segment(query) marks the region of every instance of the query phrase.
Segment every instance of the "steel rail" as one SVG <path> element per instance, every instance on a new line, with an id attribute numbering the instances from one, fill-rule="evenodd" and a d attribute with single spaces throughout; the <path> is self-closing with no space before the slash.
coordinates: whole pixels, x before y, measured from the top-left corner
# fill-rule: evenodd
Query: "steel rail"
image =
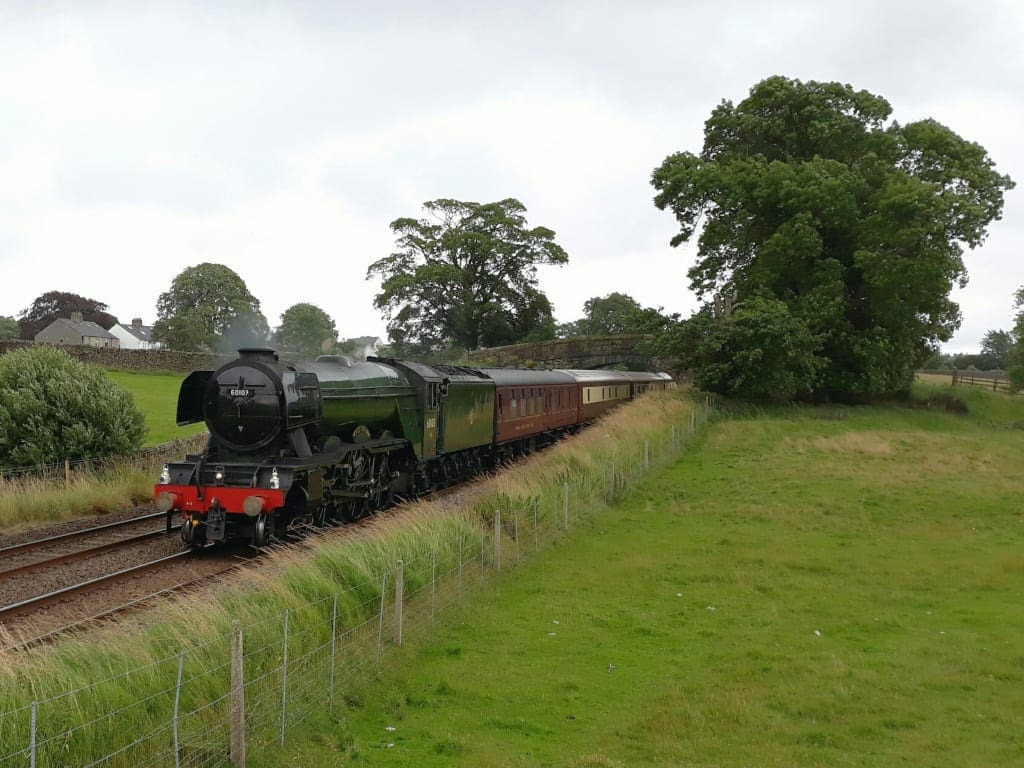
<path id="1" fill-rule="evenodd" d="M 128 526 L 143 521 L 159 518 L 166 518 L 167 514 L 162 511 L 89 528 L 13 545 L 0 549 L 0 557 L 15 554 L 51 544 L 69 540 Z"/>
<path id="2" fill-rule="evenodd" d="M 178 583 L 132 600 L 128 602 L 102 611 L 40 635 L 13 643 L 0 649 L 4 652 L 30 648 L 42 644 L 55 642 L 61 636 L 90 624 L 96 623 L 115 615 L 141 606 L 154 599 L 180 591 L 192 586 L 200 584 L 210 579 L 220 577 L 245 565 L 248 559 L 242 559 L 238 562 L 234 562 L 215 574 L 208 574 Z"/>
<path id="3" fill-rule="evenodd" d="M 166 563 L 194 555 L 192 551 L 187 550 L 166 556 L 83 582 L 34 597 L 6 606 L 0 607 L 0 619 L 26 611 L 44 606 L 76 593 L 85 591 L 102 584 L 135 574 L 158 568 Z"/>
<path id="4" fill-rule="evenodd" d="M 52 557 L 34 561 L 16 566 L 0 571 L 0 579 L 6 578 L 28 572 L 88 557 L 135 543 L 166 535 L 174 531 L 180 530 L 181 526 L 177 525 L 172 527 L 170 531 L 164 528 L 118 539 L 114 541 L 96 545 L 66 553 L 56 555 Z"/>

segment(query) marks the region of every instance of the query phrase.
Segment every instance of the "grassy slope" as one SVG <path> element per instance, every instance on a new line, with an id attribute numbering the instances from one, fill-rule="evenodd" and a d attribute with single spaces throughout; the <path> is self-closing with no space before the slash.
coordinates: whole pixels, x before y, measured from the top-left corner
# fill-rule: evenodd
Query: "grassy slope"
<path id="1" fill-rule="evenodd" d="M 982 391 L 970 391 L 968 418 L 894 408 L 776 410 L 715 425 L 701 447 L 642 488 L 632 499 L 503 580 L 488 597 L 366 689 L 342 726 L 317 721 L 289 737 L 292 746 L 262 765 L 336 765 L 343 752 L 353 765 L 395 766 L 960 765 L 1004 765 L 1024 763 L 1024 714 L 1018 704 L 1024 666 L 1020 640 L 1024 627 L 1018 599 L 1024 586 L 1024 521 L 1018 505 L 1024 486 L 1018 471 L 1024 432 L 1004 427 L 1024 417 L 1024 406 Z"/>
<path id="2" fill-rule="evenodd" d="M 176 406 L 179 388 L 184 377 L 180 374 L 170 373 L 145 373 L 134 371 L 108 369 L 107 373 L 113 381 L 131 393 L 137 405 L 145 416 L 147 428 L 145 445 L 156 445 L 191 435 L 205 428 L 202 424 L 185 427 L 177 427 L 175 423 Z"/>

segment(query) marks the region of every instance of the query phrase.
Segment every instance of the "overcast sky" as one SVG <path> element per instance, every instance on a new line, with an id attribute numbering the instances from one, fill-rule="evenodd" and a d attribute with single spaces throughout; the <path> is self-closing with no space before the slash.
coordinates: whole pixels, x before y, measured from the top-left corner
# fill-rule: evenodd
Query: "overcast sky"
<path id="1" fill-rule="evenodd" d="M 291 303 L 312 301 L 333 316 L 343 337 L 385 334 L 385 322 L 371 304 L 379 284 L 364 280 L 368 264 L 392 251 L 391 220 L 419 214 L 422 202 L 442 197 L 488 202 L 514 196 L 526 205 L 529 224 L 551 227 L 571 258 L 567 267 L 542 267 L 540 279 L 560 322 L 578 318 L 586 298 L 623 290 L 641 303 L 688 315 L 697 305 L 685 278 L 694 250 L 667 245 L 676 229 L 673 217 L 653 207 L 649 173 L 672 151 L 701 149 L 703 123 L 719 100 L 741 101 L 754 83 L 771 75 L 842 81 L 887 97 L 901 123 L 930 116 L 986 147 L 1000 170 L 1019 182 L 984 246 L 966 255 L 971 285 L 956 293 L 965 321 L 947 350 L 973 351 L 986 330 L 1011 326 L 1012 294 L 1024 277 L 1024 3 L 1008 2 L 500 2 L 10 2 L 0 0 L 0 315 L 16 315 L 46 290 L 72 291 L 103 301 L 123 322 L 139 315 L 151 325 L 158 296 L 182 269 L 208 260 L 228 265 L 244 278 L 273 328 Z"/>

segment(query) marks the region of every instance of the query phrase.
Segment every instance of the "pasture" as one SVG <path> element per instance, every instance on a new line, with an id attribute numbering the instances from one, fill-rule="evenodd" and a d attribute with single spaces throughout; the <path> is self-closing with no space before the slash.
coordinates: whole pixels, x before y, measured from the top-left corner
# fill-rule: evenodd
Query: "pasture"
<path id="1" fill-rule="evenodd" d="M 1024 446 L 1024 405 L 997 393 L 963 389 L 967 416 L 903 406 L 747 409 L 722 416 L 677 463 L 657 473 L 618 506 L 600 512 L 563 542 L 506 575 L 424 641 L 400 651 L 398 660 L 351 697 L 346 717 L 317 717 L 292 734 L 284 751 L 262 755 L 258 765 L 487 766 L 563 766 L 575 768 L 626 766 L 992 766 L 1024 763 L 1024 714 L 1018 702 L 1024 671 L 1024 616 L 1018 606 L 1024 583 L 1024 481 L 1018 469 Z M 937 390 L 919 384 L 917 395 L 931 398 Z"/>
<path id="2" fill-rule="evenodd" d="M 147 373 L 135 371 L 108 369 L 106 374 L 117 384 L 131 393 L 137 406 L 145 416 L 147 431 L 145 446 L 157 445 L 198 433 L 206 428 L 202 424 L 177 427 L 175 423 L 176 408 L 179 388 L 184 376 L 176 373 Z"/>

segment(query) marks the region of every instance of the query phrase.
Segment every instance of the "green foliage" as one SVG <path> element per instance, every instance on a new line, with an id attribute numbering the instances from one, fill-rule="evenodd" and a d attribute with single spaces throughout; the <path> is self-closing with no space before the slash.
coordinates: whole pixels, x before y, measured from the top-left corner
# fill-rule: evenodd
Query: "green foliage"
<path id="1" fill-rule="evenodd" d="M 747 98 L 737 105 L 723 100 L 707 122 L 701 155 L 683 152 L 669 156 L 652 174 L 656 206 L 673 211 L 681 227 L 671 244 L 678 245 L 698 235 L 698 260 L 689 272 L 691 284 L 700 297 L 721 293 L 742 302 L 762 290 L 780 299 L 819 341 L 820 374 L 811 386 L 818 397 L 862 397 L 906 388 L 919 364 L 960 325 L 959 307 L 948 298 L 953 285 L 967 281 L 961 252 L 984 242 L 987 225 L 1001 215 L 1004 191 L 1014 186 L 1009 177 L 998 173 L 983 147 L 965 140 L 934 120 L 885 125 L 892 108 L 884 98 L 837 83 L 805 82 L 775 76 L 755 85 Z"/>
<path id="2" fill-rule="evenodd" d="M 0 316 L 0 340 L 5 340 L 18 339 L 20 335 L 20 329 L 18 321 L 12 317 Z"/>
<path id="3" fill-rule="evenodd" d="M 118 319 L 107 312 L 108 306 L 101 302 L 72 293 L 56 291 L 49 291 L 36 298 L 31 306 L 22 312 L 19 323 L 20 329 L 20 339 L 33 340 L 36 334 L 45 328 L 58 318 L 69 318 L 72 312 L 82 312 L 83 320 L 94 322 L 107 330 L 118 323 Z"/>
<path id="4" fill-rule="evenodd" d="M 46 346 L 40 346 L 0 356 L 0 465 L 15 466 L 45 464 L 67 459 L 73 460 L 122 454 L 138 449 L 145 434 L 144 418 L 133 402 L 131 395 L 114 384 L 102 369 L 77 362 L 61 350 Z"/>
<path id="5" fill-rule="evenodd" d="M 614 292 L 604 297 L 592 297 L 584 303 L 584 316 L 576 321 L 558 326 L 557 335 L 562 338 L 586 336 L 604 336 L 630 334 L 649 334 L 662 333 L 678 321 L 678 315 L 665 316 L 659 308 L 645 308 L 629 295 L 618 292 Z"/>
<path id="6" fill-rule="evenodd" d="M 290 352 L 307 357 L 314 357 L 336 344 L 337 332 L 334 320 L 320 308 L 310 303 L 298 303 L 285 310 L 281 317 L 281 324 L 275 334 L 275 340 L 281 348 Z"/>
<path id="7" fill-rule="evenodd" d="M 736 306 L 728 317 L 716 318 L 709 309 L 703 310 L 661 337 L 654 346 L 654 353 L 666 356 L 678 355 L 683 369 L 694 371 L 697 388 L 744 398 L 788 401 L 809 394 L 824 362 L 817 355 L 820 341 L 799 318 L 792 314 L 786 304 L 763 292 Z"/>
<path id="8" fill-rule="evenodd" d="M 981 353 L 991 358 L 995 368 L 1005 368 L 1010 358 L 1015 342 L 1013 334 L 1003 330 L 988 330 L 982 340 L 981 345 Z"/>
<path id="9" fill-rule="evenodd" d="M 378 276 L 382 279 L 382 290 L 375 298 L 375 306 L 385 312 L 392 345 L 416 353 L 428 352 L 452 344 L 467 349 L 513 343 L 539 334 L 549 339 L 555 333 L 550 302 L 537 286 L 537 264 L 564 264 L 569 260 L 564 250 L 554 242 L 555 232 L 543 227 L 527 228 L 524 205 L 512 198 L 489 204 L 442 199 L 424 203 L 428 219 L 399 218 L 390 225 L 397 238 L 397 251 L 369 265 L 367 279 Z"/>
<path id="10" fill-rule="evenodd" d="M 204 263 L 185 269 L 175 277 L 169 290 L 160 295 L 157 306 L 158 318 L 154 325 L 153 338 L 167 343 L 171 349 L 188 351 L 221 349 L 226 352 L 239 347 L 265 344 L 268 331 L 266 320 L 261 313 L 259 300 L 251 295 L 241 277 L 231 269 L 221 264 Z"/>

